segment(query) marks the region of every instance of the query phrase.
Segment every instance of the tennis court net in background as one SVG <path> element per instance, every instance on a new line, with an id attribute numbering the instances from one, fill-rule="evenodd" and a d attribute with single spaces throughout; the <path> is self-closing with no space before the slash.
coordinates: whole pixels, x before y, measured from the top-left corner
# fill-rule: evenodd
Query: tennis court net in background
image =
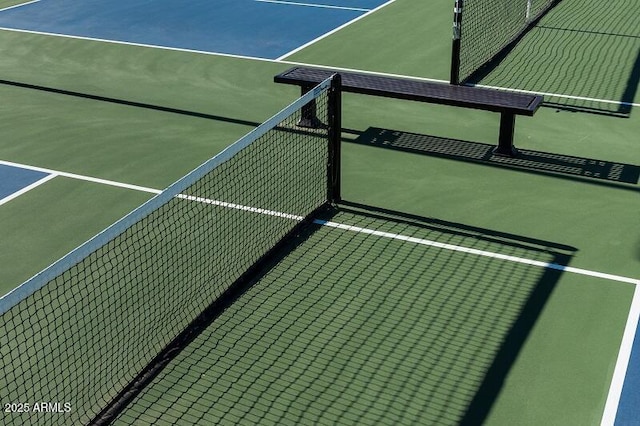
<path id="1" fill-rule="evenodd" d="M 0 300 L 0 402 L 23 404 L 23 413 L 1 413 L 1 424 L 86 424 L 110 407 L 169 345 L 204 311 L 242 281 L 316 210 L 326 204 L 328 195 L 331 125 L 312 129 L 303 129 L 297 126 L 303 106 L 315 101 L 319 121 L 330 124 L 331 82 L 327 80 L 249 134 L 133 212 Z"/>
<path id="2" fill-rule="evenodd" d="M 637 10 L 637 0 L 564 0 L 535 25 L 517 45 L 494 67 L 489 67 L 481 75 L 483 85 L 525 90 L 537 93 L 544 93 L 546 106 L 572 111 L 587 112 L 619 117 L 628 117 L 637 101 L 637 95 L 640 78 L 640 14 Z"/>
<path id="3" fill-rule="evenodd" d="M 454 11 L 454 29 L 451 71 L 451 84 L 462 84 L 472 79 L 474 75 L 500 55 L 509 45 L 515 41 L 529 29 L 549 10 L 561 0 L 456 0 Z"/>

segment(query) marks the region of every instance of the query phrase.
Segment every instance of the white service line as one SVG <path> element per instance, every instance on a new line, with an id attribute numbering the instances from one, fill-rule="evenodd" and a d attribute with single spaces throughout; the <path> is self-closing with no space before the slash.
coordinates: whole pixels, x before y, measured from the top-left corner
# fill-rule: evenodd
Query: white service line
<path id="1" fill-rule="evenodd" d="M 320 225 L 343 230 L 387 238 L 454 251 L 534 266 L 549 269 L 559 270 L 565 272 L 631 284 L 640 286 L 640 279 L 632 278 L 562 265 L 491 252 L 429 240 L 353 226 L 324 220 L 316 219 L 314 223 Z M 0 164 L 51 174 L 48 179 L 58 176 L 149 193 L 158 194 L 163 190 L 82 175 L 0 160 Z M 241 205 L 227 202 L 180 194 L 179 198 L 262 214 L 286 218 L 299 221 L 303 219 L 301 216 L 254 207 Z"/>
<path id="2" fill-rule="evenodd" d="M 56 177 L 56 174 L 49 174 L 39 180 L 4 198 L 0 199 L 0 205 L 6 204 L 8 202 L 20 196 L 41 185 Z"/>
<path id="3" fill-rule="evenodd" d="M 281 0 L 253 0 L 257 2 L 269 3 L 298 6 L 312 7 L 321 8 L 333 9 L 346 10 L 366 12 L 370 11 L 372 9 L 357 8 L 353 7 L 339 6 L 328 5 L 312 3 L 304 3 L 296 2 Z"/>

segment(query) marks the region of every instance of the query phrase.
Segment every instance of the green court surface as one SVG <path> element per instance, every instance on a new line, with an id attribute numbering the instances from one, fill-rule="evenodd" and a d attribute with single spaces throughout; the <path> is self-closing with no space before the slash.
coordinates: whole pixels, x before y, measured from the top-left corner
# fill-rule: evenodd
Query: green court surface
<path id="1" fill-rule="evenodd" d="M 640 269 L 638 107 L 638 17 L 627 18 L 628 33 L 611 33 L 607 24 L 583 34 L 575 27 L 550 30 L 581 5 L 578 0 L 564 0 L 479 84 L 542 92 L 553 103 L 516 122 L 515 144 L 524 155 L 520 161 L 490 158 L 486 154 L 497 139 L 499 116 L 494 113 L 343 94 L 342 199 L 326 220 L 380 232 L 367 234 L 317 225 L 308 228 L 257 282 L 172 361 L 118 417 L 115 424 L 375 424 L 600 425 L 636 286 L 616 278 L 638 279 Z M 117 220 L 263 122 L 299 95 L 297 88 L 273 84 L 273 76 L 298 63 L 442 80 L 449 76 L 451 1 L 399 0 L 279 61 L 186 52 L 0 29 L 0 161 L 45 169 L 59 176 L 0 206 L 0 294 L 6 293 Z M 388 237 L 395 235 L 574 268 L 562 271 Z M 0 8 L 20 3 L 0 0 Z M 563 42 L 548 40 L 553 30 Z M 575 25 L 596 25 L 584 18 Z M 581 40 L 598 36 L 598 43 Z"/>
<path id="2" fill-rule="evenodd" d="M 26 1 L 24 0 L 3 0 L 1 1 L 0 2 L 0 8 L 8 8 L 13 6 L 20 5 L 26 3 Z"/>
<path id="3" fill-rule="evenodd" d="M 153 424 L 163 420 L 191 418 L 210 423 L 297 424 L 335 423 L 380 424 L 454 424 L 466 411 L 509 332 L 533 292 L 548 293 L 559 275 L 542 270 L 446 250 L 433 250 L 422 245 L 346 230 L 321 226 L 300 238 L 299 246 L 284 257 L 174 361 L 120 417 L 124 424 L 142 423 Z M 462 244 L 465 237 L 436 229 L 419 222 L 346 209 L 332 216 L 330 221 L 420 239 Z M 506 252 L 550 261 L 554 254 L 477 239 L 473 247 L 487 249 L 496 244 Z M 485 283 L 478 287 L 479 275 Z M 349 253 L 348 261 L 340 253 Z"/>
<path id="4" fill-rule="evenodd" d="M 640 44 L 637 28 L 640 24 L 640 16 L 628 12 L 634 3 L 627 0 L 616 0 L 605 3 L 594 1 L 574 1 L 562 2 L 540 21 L 520 44 L 515 47 L 499 66 L 487 73 L 481 84 L 507 86 L 552 94 L 573 95 L 580 97 L 575 99 L 549 95 L 547 101 L 566 108 L 595 113 L 625 116 L 631 112 L 632 107 L 640 79 L 638 48 Z M 594 99 L 605 99 L 619 102 L 613 103 L 598 102 Z M 528 67 L 534 67 L 535 73 L 522 72 Z"/>

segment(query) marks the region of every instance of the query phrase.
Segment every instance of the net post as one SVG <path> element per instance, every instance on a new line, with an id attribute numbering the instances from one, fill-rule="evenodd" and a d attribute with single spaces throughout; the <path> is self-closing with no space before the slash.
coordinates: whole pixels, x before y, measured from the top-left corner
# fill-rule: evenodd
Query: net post
<path id="1" fill-rule="evenodd" d="M 338 203 L 341 199 L 341 133 L 342 129 L 341 116 L 341 77 L 339 73 L 332 76 L 331 87 L 329 92 L 328 107 L 328 116 L 329 124 L 328 128 L 329 144 L 329 158 L 327 171 L 328 177 L 328 191 L 327 198 L 330 203 Z"/>
<path id="2" fill-rule="evenodd" d="M 460 62 L 460 52 L 461 32 L 462 16 L 464 0 L 456 0 L 454 7 L 453 31 L 452 44 L 452 51 L 450 75 L 450 84 L 458 85 L 460 82 L 459 74 Z"/>

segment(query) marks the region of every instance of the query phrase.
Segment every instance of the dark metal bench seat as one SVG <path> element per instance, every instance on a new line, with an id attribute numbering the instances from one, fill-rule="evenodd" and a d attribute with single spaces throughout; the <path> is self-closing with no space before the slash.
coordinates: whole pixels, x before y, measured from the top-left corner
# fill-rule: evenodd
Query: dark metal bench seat
<path id="1" fill-rule="evenodd" d="M 294 67 L 274 77 L 274 82 L 300 86 L 303 93 L 309 90 L 317 84 L 336 73 L 340 74 L 342 82 L 342 91 L 361 94 L 476 109 L 501 113 L 499 142 L 495 154 L 513 156 L 517 153 L 513 145 L 513 138 L 516 115 L 533 116 L 542 103 L 543 97 L 539 95 L 511 92 L 486 88 L 453 85 L 442 83 L 359 73 L 337 71 L 328 69 L 305 67 Z"/>

